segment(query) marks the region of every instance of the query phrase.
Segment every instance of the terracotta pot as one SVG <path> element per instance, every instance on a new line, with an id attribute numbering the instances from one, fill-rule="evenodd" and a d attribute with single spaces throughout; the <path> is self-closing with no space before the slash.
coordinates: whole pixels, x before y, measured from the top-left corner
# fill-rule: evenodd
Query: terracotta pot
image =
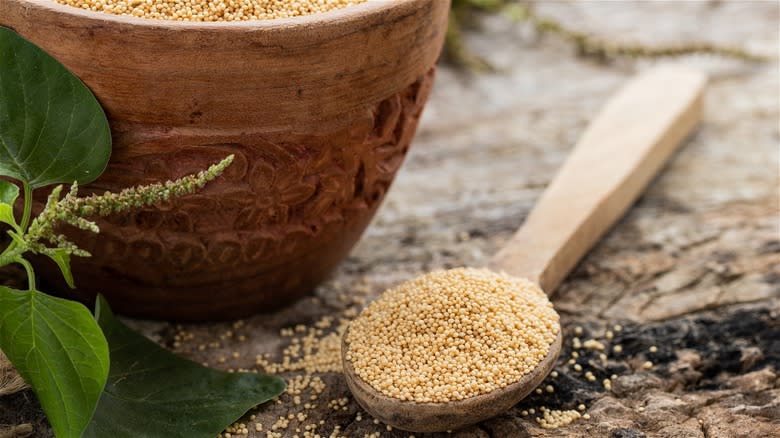
<path id="1" fill-rule="evenodd" d="M 381 202 L 408 149 L 432 83 L 435 64 L 442 47 L 449 8 L 449 0 L 409 0 L 375 1 L 327 13 L 283 20 L 227 23 L 196 23 L 146 20 L 84 11 L 45 0 L 0 0 L 0 24 L 16 30 L 58 59 L 89 86 L 107 111 L 113 132 L 113 154 L 106 173 L 81 192 L 112 190 L 174 178 L 203 169 L 231 153 L 237 158 L 225 175 L 196 194 L 168 204 L 98 221 L 102 232 L 97 236 L 68 229 L 68 234 L 94 257 L 72 260 L 79 298 L 87 300 L 102 292 L 117 310 L 128 315 L 181 320 L 223 319 L 271 309 L 309 292 L 330 273 L 354 245 Z M 52 282 L 60 275 L 50 266 L 42 269 Z"/>

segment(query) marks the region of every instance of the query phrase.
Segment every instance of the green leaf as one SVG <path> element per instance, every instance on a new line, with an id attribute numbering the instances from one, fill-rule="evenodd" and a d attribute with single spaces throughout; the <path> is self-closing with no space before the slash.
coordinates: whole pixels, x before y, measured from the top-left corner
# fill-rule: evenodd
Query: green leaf
<path id="1" fill-rule="evenodd" d="M 14 217 L 13 210 L 13 205 L 19 194 L 19 188 L 14 184 L 4 180 L 0 180 L 0 222 L 2 222 L 12 226 L 16 229 L 18 226 Z"/>
<path id="2" fill-rule="evenodd" d="M 229 373 L 212 370 L 191 361 L 180 358 L 127 327 L 115 318 L 104 299 L 99 296 L 96 308 L 96 317 L 110 344 L 111 368 L 108 382 L 92 421 L 84 434 L 84 438 L 123 438 L 156 437 L 213 438 L 254 406 L 275 398 L 285 390 L 284 380 L 275 377 L 249 373 Z"/>
<path id="3" fill-rule="evenodd" d="M 84 84 L 55 59 L 8 28 L 0 27 L 0 175 L 7 176 L 29 183 L 33 189 L 55 183 L 91 182 L 99 176 L 105 168 L 111 151 L 111 138 L 107 119 L 96 98 Z"/>
<path id="4" fill-rule="evenodd" d="M 71 288 L 75 288 L 75 284 L 70 266 L 70 252 L 63 248 L 47 248 L 43 253 L 53 260 L 58 266 L 67 284 Z"/>
<path id="5" fill-rule="evenodd" d="M 50 296 L 38 291 L 21 291 L 0 286 L 0 347 L 17 369 L 24 380 L 31 385 L 41 404 L 55 433 L 58 438 L 79 438 L 92 416 L 106 382 L 109 367 L 108 346 L 98 325 L 87 308 L 76 302 Z"/>
<path id="6" fill-rule="evenodd" d="M 18 186 L 8 181 L 0 180 L 0 203 L 13 206 L 20 192 Z"/>
<path id="7" fill-rule="evenodd" d="M 15 220 L 13 213 L 13 207 L 6 204 L 0 204 L 0 222 L 10 225 L 16 229 L 18 229 L 18 226 Z"/>

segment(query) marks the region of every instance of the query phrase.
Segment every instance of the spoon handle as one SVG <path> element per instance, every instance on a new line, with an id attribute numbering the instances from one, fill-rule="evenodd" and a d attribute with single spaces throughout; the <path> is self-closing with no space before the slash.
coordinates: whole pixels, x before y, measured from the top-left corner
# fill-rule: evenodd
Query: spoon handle
<path id="1" fill-rule="evenodd" d="M 698 72 L 676 67 L 659 67 L 638 76 L 622 88 L 607 104 L 590 124 L 557 174 L 535 205 L 524 223 L 507 245 L 494 256 L 489 265 L 492 270 L 501 271 L 534 280 L 550 295 L 582 257 L 633 203 L 665 162 L 700 121 L 706 76 Z"/>

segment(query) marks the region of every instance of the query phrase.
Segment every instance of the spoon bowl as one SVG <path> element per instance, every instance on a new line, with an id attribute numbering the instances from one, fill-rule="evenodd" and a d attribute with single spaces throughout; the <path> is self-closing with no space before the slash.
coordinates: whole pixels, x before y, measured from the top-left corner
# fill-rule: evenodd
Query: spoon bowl
<path id="1" fill-rule="evenodd" d="M 460 400 L 442 403 L 422 403 L 411 401 L 403 401 L 386 395 L 376 390 L 357 375 L 351 363 L 346 357 L 348 349 L 346 330 L 342 338 L 342 359 L 347 385 L 360 406 L 375 418 L 386 424 L 402 430 L 417 432 L 433 432 L 458 429 L 493 417 L 505 412 L 525 397 L 540 384 L 553 368 L 561 351 L 562 335 L 560 329 L 545 358 L 533 370 L 514 383 L 494 391 Z"/>

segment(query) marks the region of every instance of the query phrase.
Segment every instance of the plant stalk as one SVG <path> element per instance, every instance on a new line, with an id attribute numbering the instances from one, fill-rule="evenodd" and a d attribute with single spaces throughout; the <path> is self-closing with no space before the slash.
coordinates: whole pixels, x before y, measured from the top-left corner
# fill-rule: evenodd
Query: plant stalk
<path id="1" fill-rule="evenodd" d="M 32 204 L 32 189 L 27 182 L 23 182 L 23 196 L 24 206 L 22 220 L 20 226 L 22 233 L 26 232 L 28 226 L 30 221 Z"/>
<path id="2" fill-rule="evenodd" d="M 28 261 L 20 257 L 13 261 L 20 264 L 25 268 L 28 278 L 28 290 L 33 292 L 36 288 L 35 274 L 32 266 L 29 261 Z"/>

